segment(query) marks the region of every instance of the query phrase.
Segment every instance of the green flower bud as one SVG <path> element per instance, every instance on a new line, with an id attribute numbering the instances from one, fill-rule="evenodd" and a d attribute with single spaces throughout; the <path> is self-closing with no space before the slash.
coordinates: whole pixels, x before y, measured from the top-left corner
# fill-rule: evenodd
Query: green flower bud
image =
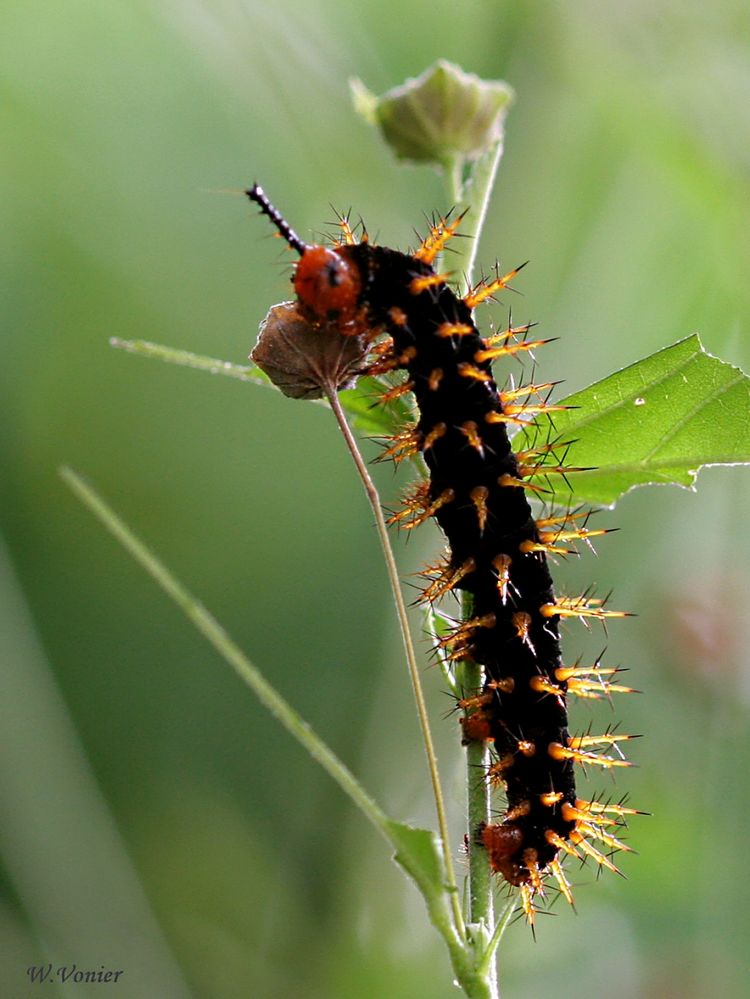
<path id="1" fill-rule="evenodd" d="M 498 144 L 503 139 L 504 119 L 514 97 L 513 89 L 503 81 L 485 81 L 444 60 L 439 60 L 420 76 L 376 98 L 359 79 L 351 80 L 351 86 L 355 108 L 369 122 L 378 127 L 398 158 L 419 162 L 427 162 L 449 169 L 456 164 L 475 160 Z"/>

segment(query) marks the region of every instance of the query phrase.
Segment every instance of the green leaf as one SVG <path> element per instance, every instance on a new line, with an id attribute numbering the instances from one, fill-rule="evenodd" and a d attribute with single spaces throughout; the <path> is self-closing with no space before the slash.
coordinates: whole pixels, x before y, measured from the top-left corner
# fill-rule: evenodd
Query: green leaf
<path id="1" fill-rule="evenodd" d="M 708 465 L 750 464 L 750 378 L 739 369 L 706 353 L 697 335 L 692 335 L 562 400 L 573 408 L 538 419 L 534 426 L 513 438 L 516 450 L 534 447 L 535 442 L 554 438 L 573 442 L 567 451 L 564 464 L 593 469 L 569 475 L 570 484 L 556 475 L 554 483 L 556 498 L 564 503 L 572 488 L 574 499 L 609 506 L 631 488 L 652 484 L 672 484 L 692 488 L 699 469 Z M 532 477 L 542 482 L 543 475 Z"/>
<path id="2" fill-rule="evenodd" d="M 440 839 L 434 832 L 390 820 L 387 824 L 388 836 L 396 849 L 395 860 L 413 879 L 426 897 L 444 895 L 446 890 L 447 878 Z"/>
<path id="3" fill-rule="evenodd" d="M 425 901 L 431 921 L 447 944 L 456 978 L 466 996 L 472 999 L 491 999 L 498 994 L 492 983 L 493 976 L 490 966 L 492 955 L 487 952 L 487 933 L 484 927 L 473 927 L 474 933 L 465 941 L 458 936 L 451 915 L 451 896 L 440 837 L 430 831 L 389 820 L 387 824 L 387 836 L 396 848 L 394 859 L 415 882 Z"/>
<path id="4" fill-rule="evenodd" d="M 359 379 L 356 387 L 339 392 L 342 407 L 352 418 L 352 422 L 362 433 L 374 436 L 385 437 L 391 436 L 404 428 L 405 424 L 413 421 L 413 413 L 410 405 L 403 396 L 384 407 L 378 401 L 381 394 L 392 386 L 373 376 L 366 376 Z"/>

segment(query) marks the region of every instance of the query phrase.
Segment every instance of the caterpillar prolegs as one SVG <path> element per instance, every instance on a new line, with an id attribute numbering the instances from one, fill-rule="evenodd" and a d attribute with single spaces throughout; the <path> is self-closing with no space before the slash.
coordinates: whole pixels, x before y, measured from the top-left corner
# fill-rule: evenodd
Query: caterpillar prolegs
<path id="1" fill-rule="evenodd" d="M 554 497 L 553 478 L 577 471 L 565 465 L 566 441 L 553 441 L 513 452 L 509 430 L 528 425 L 528 417 L 558 409 L 548 402 L 552 382 L 499 389 L 491 370 L 494 359 L 527 353 L 548 341 L 531 338 L 529 326 L 511 327 L 483 339 L 473 321 L 474 308 L 507 286 L 518 271 L 495 275 L 459 297 L 433 265 L 462 219 L 438 219 L 413 255 L 358 240 L 344 219 L 341 240 L 332 246 L 308 245 L 295 233 L 256 185 L 246 192 L 300 257 L 292 279 L 298 302 L 291 308 L 314 337 L 316 329 L 335 329 L 339 335 L 360 338 L 369 348 L 361 373 L 405 372 L 405 379 L 383 394 L 384 403 L 412 392 L 420 417 L 389 440 L 383 455 L 397 461 L 421 453 L 430 478 L 417 486 L 391 520 L 407 530 L 434 516 L 448 540 L 449 550 L 443 562 L 427 568 L 423 599 L 432 602 L 457 589 L 471 594 L 474 612 L 441 640 L 443 654 L 452 660 L 470 657 L 483 667 L 486 683 L 460 700 L 464 740 L 486 740 L 495 748 L 488 779 L 504 787 L 508 805 L 500 820 L 475 831 L 495 872 L 520 889 L 527 918 L 533 921 L 535 900 L 550 877 L 571 904 L 573 895 L 560 861 L 568 854 L 616 871 L 610 854 L 628 848 L 612 832 L 636 811 L 614 802 L 578 798 L 574 773 L 576 763 L 609 769 L 628 765 L 617 746 L 628 737 L 609 731 L 600 736 L 569 734 L 566 702 L 569 694 L 593 699 L 629 689 L 615 682 L 615 668 L 562 664 L 558 627 L 564 617 L 604 619 L 624 615 L 585 594 L 574 598 L 555 596 L 546 555 L 571 552 L 571 546 L 607 532 L 589 527 L 587 512 L 568 508 L 534 513 L 531 500 Z M 262 364 L 260 347 L 252 355 Z"/>

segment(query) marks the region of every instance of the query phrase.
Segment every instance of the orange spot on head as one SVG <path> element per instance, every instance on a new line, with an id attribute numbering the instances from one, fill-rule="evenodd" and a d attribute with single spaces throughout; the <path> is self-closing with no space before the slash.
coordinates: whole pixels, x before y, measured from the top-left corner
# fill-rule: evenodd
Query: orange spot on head
<path id="1" fill-rule="evenodd" d="M 320 319 L 335 319 L 341 324 L 351 321 L 356 314 L 361 288 L 361 279 L 358 267 L 345 255 L 345 248 L 332 248 L 321 246 L 309 246 L 302 255 L 295 272 L 294 287 L 301 303 Z"/>

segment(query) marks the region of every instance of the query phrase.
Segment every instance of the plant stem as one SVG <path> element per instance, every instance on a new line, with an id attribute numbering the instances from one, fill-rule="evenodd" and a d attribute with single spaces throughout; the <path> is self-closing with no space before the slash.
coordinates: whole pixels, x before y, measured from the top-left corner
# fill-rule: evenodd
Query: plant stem
<path id="1" fill-rule="evenodd" d="M 411 635 L 406 607 L 401 589 L 400 579 L 378 493 L 347 421 L 334 386 L 327 390 L 328 399 L 360 478 L 375 518 L 376 529 L 382 546 L 393 597 L 401 631 L 403 644 L 416 704 L 434 796 L 439 830 L 443 845 L 444 857 L 453 909 L 456 929 L 462 940 L 466 940 L 466 933 L 452 857 L 445 809 L 436 756 L 416 657 Z"/>
<path id="2" fill-rule="evenodd" d="M 425 614 L 425 629 L 432 638 L 434 643 L 434 649 L 440 670 L 449 692 L 457 701 L 462 695 L 452 665 L 448 660 L 443 649 L 439 646 L 438 625 L 433 605 L 428 605 Z"/>
<path id="3" fill-rule="evenodd" d="M 504 150 L 504 143 L 501 138 L 494 148 L 485 153 L 474 165 L 470 181 L 464 183 L 462 179 L 462 171 L 454 167 L 446 173 L 448 196 L 453 205 L 466 207 L 469 200 L 476 195 L 476 200 L 462 230 L 463 234 L 468 237 L 458 249 L 458 262 L 465 258 L 463 270 L 465 285 L 467 289 L 471 287 L 479 242 L 499 166 Z"/>
<path id="4" fill-rule="evenodd" d="M 278 694 L 216 620 L 147 547 L 123 522 L 94 490 L 70 468 L 60 468 L 61 477 L 76 495 L 173 601 L 219 654 L 254 692 L 261 702 L 302 745 L 364 813 L 378 830 L 391 839 L 388 830 L 389 820 L 376 803 L 364 790 L 353 775 L 311 728 L 307 722 Z"/>
<path id="5" fill-rule="evenodd" d="M 497 977 L 495 966 L 495 955 L 501 939 L 510 922 L 511 917 L 516 909 L 517 904 L 515 898 L 511 897 L 496 924 L 494 930 L 492 937 L 486 950 L 484 958 L 478 967 L 479 973 L 488 975 L 492 980 L 496 981 Z"/>
<path id="6" fill-rule="evenodd" d="M 189 351 L 143 340 L 127 340 L 117 337 L 111 337 L 109 343 L 111 347 L 153 359 L 223 375 L 240 380 L 269 385 L 271 384 L 267 378 L 260 376 L 257 368 L 253 365 L 238 365 L 215 358 L 199 355 Z"/>
<path id="7" fill-rule="evenodd" d="M 489 927 L 493 927 L 493 881 L 485 848 L 476 838 L 477 830 L 490 820 L 489 803 L 489 788 L 486 776 L 490 761 L 488 750 L 484 741 L 469 742 L 466 753 L 469 857 L 469 920 L 473 923 L 483 922 Z M 484 680 L 483 669 L 476 664 L 463 661 L 461 665 L 461 676 L 467 692 L 481 690 Z"/>
<path id="8" fill-rule="evenodd" d="M 464 184 L 463 180 L 464 164 L 464 160 L 462 156 L 456 155 L 450 163 L 445 166 L 444 171 L 447 181 L 447 186 L 451 203 L 451 207 L 457 207 L 463 202 Z"/>
<path id="9" fill-rule="evenodd" d="M 486 850 L 476 839 L 477 830 L 490 819 L 490 787 L 486 777 L 490 762 L 487 745 L 481 741 L 469 742 L 466 754 L 467 780 L 467 832 L 469 848 L 469 923 L 486 927 L 493 935 L 481 965 L 493 996 L 499 996 L 499 989 L 495 953 L 515 902 L 510 902 L 508 914 L 494 927 L 493 878 Z M 463 170 L 455 164 L 445 174 L 448 196 L 452 204 L 465 208 L 469 198 L 476 197 L 472 212 L 467 215 L 467 224 L 463 231 L 467 237 L 457 249 L 457 270 L 463 262 L 463 278 L 466 290 L 472 287 L 473 275 L 479 242 L 504 147 L 502 139 L 474 165 L 470 181 L 463 183 Z M 485 680 L 483 667 L 471 661 L 463 661 L 456 667 L 461 684 L 468 696 L 482 688 Z M 473 616 L 473 597 L 465 591 L 462 596 L 462 619 L 467 620 Z"/>
<path id="10" fill-rule="evenodd" d="M 446 891 L 447 872 L 435 886 L 429 866 L 422 870 L 405 848 L 404 835 L 435 835 L 393 822 L 364 790 L 349 770 L 301 717 L 266 680 L 214 618 L 178 580 L 88 484 L 70 468 L 62 467 L 58 472 L 72 491 L 134 559 L 154 580 L 255 694 L 261 702 L 326 771 L 396 850 L 395 859 L 415 881 L 422 892 L 432 921 L 447 944 L 455 974 L 470 999 L 494 999 L 486 989 L 485 975 L 477 973 L 478 960 L 466 941 L 464 925 L 460 924 L 465 935 L 459 934 L 455 921 L 455 908 L 446 904 L 446 894 L 454 901 L 458 895 L 455 889 Z M 441 842 L 442 854 L 447 854 Z"/>

